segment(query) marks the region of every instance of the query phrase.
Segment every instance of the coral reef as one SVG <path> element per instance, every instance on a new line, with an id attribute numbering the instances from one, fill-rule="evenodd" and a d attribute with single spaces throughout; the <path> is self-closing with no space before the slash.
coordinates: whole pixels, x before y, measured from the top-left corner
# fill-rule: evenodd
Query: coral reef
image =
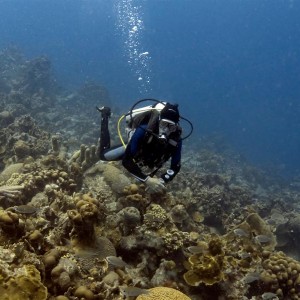
<path id="1" fill-rule="evenodd" d="M 0 238 L 0 292 L 4 299 L 35 299 L 64 300 L 91 299 L 104 300 L 139 299 L 261 299 L 265 293 L 273 293 L 280 299 L 299 299 L 299 260 L 300 256 L 298 235 L 300 231 L 299 178 L 295 178 L 292 185 L 286 185 L 268 177 L 266 173 L 244 162 L 240 156 L 232 151 L 220 136 L 214 136 L 185 146 L 181 172 L 168 186 L 168 192 L 163 195 L 149 195 L 145 190 L 145 185 L 139 183 L 125 171 L 119 162 L 98 162 L 98 150 L 96 145 L 99 117 L 94 110 L 95 105 L 111 105 L 107 90 L 101 84 L 87 83 L 76 91 L 67 91 L 57 87 L 51 70 L 51 63 L 45 55 L 28 61 L 16 48 L 8 48 L 0 52 Z M 117 136 L 114 128 L 111 136 Z M 112 116 L 112 122 L 116 121 L 116 117 Z"/>
<path id="2" fill-rule="evenodd" d="M 30 157 L 36 158 L 47 153 L 49 146 L 49 140 L 50 134 L 44 131 L 39 128 L 34 120 L 29 115 L 25 115 L 15 119 L 15 121 L 7 127 L 0 130 L 0 135 L 2 138 L 2 144 L 3 150 L 0 159 L 2 158 L 6 164 L 12 163 L 23 162 L 25 158 Z"/>

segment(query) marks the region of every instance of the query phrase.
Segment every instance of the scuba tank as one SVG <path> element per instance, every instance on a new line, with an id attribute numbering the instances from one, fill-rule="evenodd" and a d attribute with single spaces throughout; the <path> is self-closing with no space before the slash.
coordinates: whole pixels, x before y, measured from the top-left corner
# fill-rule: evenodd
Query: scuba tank
<path id="1" fill-rule="evenodd" d="M 157 119 L 160 115 L 160 113 L 166 105 L 168 103 L 159 100 L 150 98 L 145 98 L 147 99 L 142 99 L 138 101 L 131 107 L 130 111 L 120 117 L 118 121 L 118 134 L 122 143 L 125 149 L 126 145 L 121 133 L 120 126 L 121 122 L 125 117 L 126 125 L 125 131 L 128 141 L 129 142 L 134 132 L 139 126 L 147 124 L 147 129 L 144 129 L 152 134 L 151 131 L 152 126 Z M 192 134 L 193 130 L 193 124 L 187 119 L 181 116 L 179 118 L 186 121 L 190 126 L 190 132 L 184 137 L 180 140 L 184 140 Z M 134 108 L 139 104 L 146 101 L 150 101 L 155 102 L 153 105 L 149 105 L 141 108 Z"/>
<path id="2" fill-rule="evenodd" d="M 135 129 L 141 125 L 146 124 L 149 122 L 152 114 L 159 114 L 161 111 L 165 106 L 165 102 L 159 102 L 159 103 L 152 105 L 147 106 L 140 108 L 135 109 L 130 111 L 126 114 L 125 115 L 125 119 L 127 127 L 131 129 Z"/>
<path id="3" fill-rule="evenodd" d="M 150 132 L 152 131 L 153 125 L 157 120 L 159 117 L 161 110 L 165 107 L 165 103 L 164 102 L 160 102 L 153 105 L 146 106 L 144 107 L 131 110 L 126 114 L 123 116 L 125 116 L 126 126 L 125 131 L 129 142 L 132 136 L 137 128 L 142 125 L 147 125 L 147 129 L 144 129 Z"/>

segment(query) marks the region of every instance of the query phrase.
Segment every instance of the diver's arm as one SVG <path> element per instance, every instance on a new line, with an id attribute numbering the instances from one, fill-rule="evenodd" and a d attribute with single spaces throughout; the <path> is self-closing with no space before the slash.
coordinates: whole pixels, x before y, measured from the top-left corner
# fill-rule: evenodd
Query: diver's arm
<path id="1" fill-rule="evenodd" d="M 181 166 L 181 153 L 182 147 L 182 143 L 181 139 L 178 143 L 175 153 L 172 155 L 171 160 L 171 164 L 170 168 L 166 173 L 162 174 L 161 178 L 163 179 L 165 183 L 167 183 L 173 180 L 174 178 L 180 170 Z"/>
<path id="2" fill-rule="evenodd" d="M 123 166 L 135 177 L 139 180 L 143 182 L 145 182 L 148 178 L 148 176 L 144 174 L 137 164 L 135 163 L 134 158 L 138 150 L 138 147 L 144 137 L 145 133 L 145 129 L 140 127 L 138 127 L 131 138 L 129 144 L 127 145 L 125 153 L 123 158 L 122 161 Z"/>
<path id="3" fill-rule="evenodd" d="M 126 153 L 128 152 L 126 148 L 126 151 L 122 161 L 123 166 L 135 177 L 139 180 L 143 182 L 144 182 L 147 180 L 148 176 L 143 173 L 136 163 L 135 163 L 130 154 Z"/>

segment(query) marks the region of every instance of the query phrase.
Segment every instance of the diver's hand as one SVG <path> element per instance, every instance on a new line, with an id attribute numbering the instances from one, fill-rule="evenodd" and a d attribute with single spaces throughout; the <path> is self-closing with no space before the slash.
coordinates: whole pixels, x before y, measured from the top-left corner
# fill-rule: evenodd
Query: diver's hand
<path id="1" fill-rule="evenodd" d="M 160 178 L 158 178 L 148 177 L 146 181 L 145 180 L 146 187 L 146 191 L 150 193 L 150 194 L 155 193 L 162 193 L 166 191 L 166 186 L 165 188 L 164 181 Z"/>

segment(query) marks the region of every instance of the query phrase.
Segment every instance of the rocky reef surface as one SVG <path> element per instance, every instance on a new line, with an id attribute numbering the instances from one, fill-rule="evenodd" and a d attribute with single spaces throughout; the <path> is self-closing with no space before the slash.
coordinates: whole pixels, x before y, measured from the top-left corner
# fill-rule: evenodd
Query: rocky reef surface
<path id="1" fill-rule="evenodd" d="M 144 186 L 130 177 L 118 162 L 99 162 L 97 156 L 98 117 L 94 106 L 112 104 L 106 88 L 94 83 L 87 83 L 76 91 L 66 91 L 59 87 L 52 73 L 51 63 L 46 56 L 28 60 L 15 48 L 11 47 L 0 52 L 0 295 L 3 300 L 21 300 L 136 299 L 140 300 L 155 299 L 231 299 L 300 299 L 300 249 L 298 236 L 300 232 L 299 179 L 288 184 L 247 163 L 217 136 L 204 139 L 185 145 L 181 172 L 168 187 L 168 192 L 163 195 L 148 195 Z"/>

